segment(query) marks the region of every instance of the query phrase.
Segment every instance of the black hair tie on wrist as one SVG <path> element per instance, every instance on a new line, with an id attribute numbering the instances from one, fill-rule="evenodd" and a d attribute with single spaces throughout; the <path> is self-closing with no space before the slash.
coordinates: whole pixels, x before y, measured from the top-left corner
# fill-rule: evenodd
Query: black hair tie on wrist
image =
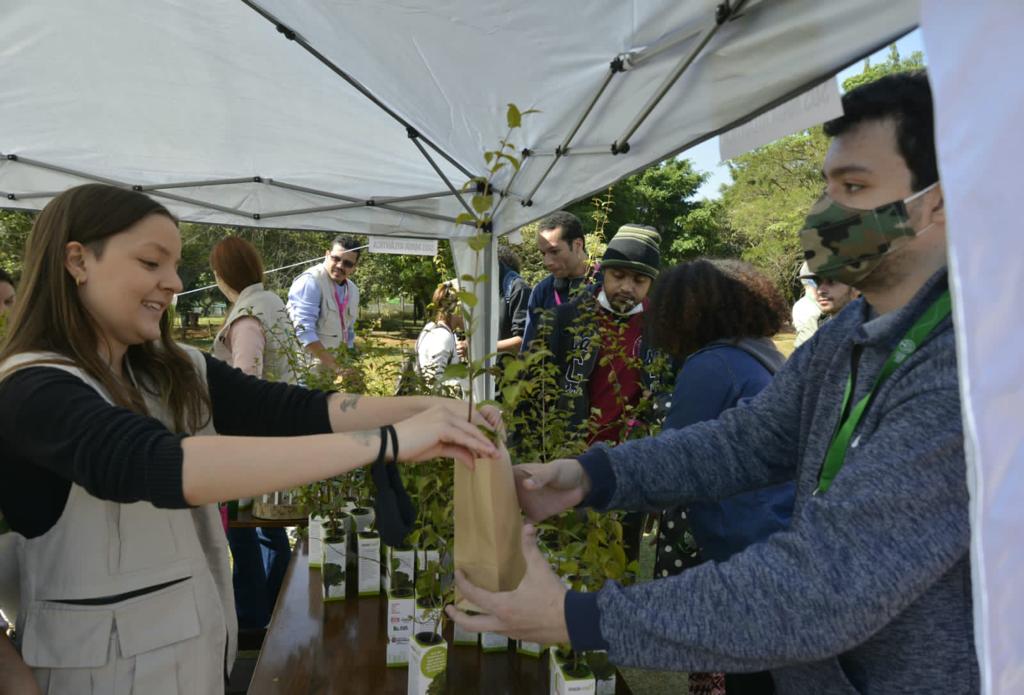
<path id="1" fill-rule="evenodd" d="M 377 459 L 371 466 L 371 476 L 377 491 L 374 505 L 377 529 L 383 542 L 390 546 L 401 546 L 413 528 L 416 518 L 416 510 L 402 482 L 397 464 L 398 456 L 398 439 L 396 429 L 391 425 L 380 427 L 381 445 Z M 390 439 L 392 446 L 391 462 L 386 464 L 387 443 Z"/>

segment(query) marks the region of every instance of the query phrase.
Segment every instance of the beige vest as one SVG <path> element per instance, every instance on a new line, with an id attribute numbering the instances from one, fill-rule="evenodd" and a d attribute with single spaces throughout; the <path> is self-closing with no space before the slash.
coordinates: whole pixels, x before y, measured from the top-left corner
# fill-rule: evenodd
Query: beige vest
<path id="1" fill-rule="evenodd" d="M 293 371 L 288 359 L 289 347 L 292 354 L 299 355 L 300 348 L 283 301 L 273 292 L 265 290 L 262 283 L 256 283 L 244 289 L 239 295 L 214 341 L 212 353 L 216 358 L 232 365 L 232 353 L 226 341 L 231 325 L 239 319 L 251 316 L 259 321 L 263 329 L 265 340 L 263 359 L 262 377 L 267 380 L 294 383 Z"/>
<path id="2" fill-rule="evenodd" d="M 336 284 L 331 278 L 322 264 L 304 271 L 303 275 L 310 275 L 316 280 L 321 294 L 320 311 L 316 326 L 316 331 L 321 342 L 327 349 L 335 349 L 343 343 L 345 338 L 344 332 L 353 326 L 358 317 L 359 309 L 359 292 L 354 282 L 349 279 L 348 284 L 349 300 L 345 309 L 344 325 L 343 326 L 334 290 Z"/>
<path id="3" fill-rule="evenodd" d="M 129 693 L 143 695 L 220 695 L 235 656 L 237 629 L 226 541 L 216 505 L 180 510 L 158 509 L 148 502 L 118 503 L 98 499 L 73 482 L 63 513 L 55 526 L 40 537 L 19 540 L 21 605 L 17 622 L 19 646 L 24 660 L 33 670 L 43 693 L 50 695 L 87 695 L 91 693 Z M 0 369 L 4 375 L 41 359 L 80 378 L 111 402 L 109 394 L 79 368 L 58 362 L 60 355 L 36 353 L 12 357 Z M 120 595 L 175 581 L 170 587 L 112 603 L 85 605 L 83 600 Z M 151 414 L 170 428 L 173 422 L 165 406 L 150 394 L 143 394 Z M 186 348 L 205 384 L 205 362 L 200 352 Z M 212 424 L 193 434 L 215 435 Z"/>

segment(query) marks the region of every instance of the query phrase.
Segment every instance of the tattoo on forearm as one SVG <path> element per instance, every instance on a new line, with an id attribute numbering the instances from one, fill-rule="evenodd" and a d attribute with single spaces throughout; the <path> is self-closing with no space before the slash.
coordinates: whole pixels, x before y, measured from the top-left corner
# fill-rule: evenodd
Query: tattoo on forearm
<path id="1" fill-rule="evenodd" d="M 361 398 L 361 394 L 343 394 L 339 405 L 341 412 L 346 412 L 354 409 Z"/>

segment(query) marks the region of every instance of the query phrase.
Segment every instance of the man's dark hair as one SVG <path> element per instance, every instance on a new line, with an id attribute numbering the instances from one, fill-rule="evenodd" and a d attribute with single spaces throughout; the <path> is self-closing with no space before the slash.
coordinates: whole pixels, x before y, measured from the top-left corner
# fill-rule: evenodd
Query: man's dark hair
<path id="1" fill-rule="evenodd" d="M 342 246 L 347 251 L 352 251 L 357 254 L 357 258 L 361 258 L 361 249 L 365 245 L 355 238 L 350 236 L 340 235 L 333 239 L 331 247 L 338 245 Z"/>
<path id="2" fill-rule="evenodd" d="M 546 231 L 561 228 L 561 232 L 560 239 L 571 245 L 571 242 L 576 239 L 584 239 L 584 234 L 581 222 L 573 213 L 562 210 L 551 213 L 539 222 L 538 231 Z"/>
<path id="3" fill-rule="evenodd" d="M 779 291 L 769 279 L 751 265 L 742 261 L 698 259 L 680 264 L 662 273 L 652 289 L 650 297 L 650 309 L 646 313 L 649 335 L 653 346 L 677 358 L 684 358 L 716 340 L 737 340 L 743 338 L 771 337 L 780 330 L 788 313 L 788 308 Z"/>
<path id="4" fill-rule="evenodd" d="M 842 96 L 844 115 L 824 124 L 824 133 L 831 137 L 839 136 L 865 121 L 890 119 L 894 122 L 897 146 L 911 173 L 911 186 L 914 191 L 920 190 L 938 180 L 934 135 L 933 106 L 930 87 L 925 70 L 892 73 L 860 86 Z"/>
<path id="5" fill-rule="evenodd" d="M 2 268 L 0 268 L 0 283 L 5 282 L 9 284 L 13 287 L 15 286 L 14 280 L 8 272 Z"/>
<path id="6" fill-rule="evenodd" d="M 498 261 L 517 273 L 521 270 L 521 263 L 517 254 L 509 246 L 501 245 L 498 249 Z"/>

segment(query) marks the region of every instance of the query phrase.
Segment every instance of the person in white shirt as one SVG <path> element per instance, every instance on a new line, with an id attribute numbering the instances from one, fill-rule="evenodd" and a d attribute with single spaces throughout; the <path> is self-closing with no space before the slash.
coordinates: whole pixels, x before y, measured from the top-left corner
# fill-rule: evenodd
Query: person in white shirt
<path id="1" fill-rule="evenodd" d="M 440 381 L 447 367 L 460 361 L 457 347 L 458 339 L 455 333 L 463 328 L 463 317 L 459 306 L 457 282 L 453 280 L 440 284 L 436 289 L 432 298 L 432 305 L 435 310 L 434 319 L 425 325 L 418 336 L 416 344 L 416 369 L 427 381 Z"/>
<path id="2" fill-rule="evenodd" d="M 805 293 L 794 305 L 792 309 L 792 322 L 796 332 L 796 337 L 794 341 L 794 349 L 798 347 L 812 337 L 817 329 L 819 319 L 822 313 L 817 300 L 816 285 L 811 277 L 811 273 L 806 262 L 800 268 L 799 277 Z"/>

